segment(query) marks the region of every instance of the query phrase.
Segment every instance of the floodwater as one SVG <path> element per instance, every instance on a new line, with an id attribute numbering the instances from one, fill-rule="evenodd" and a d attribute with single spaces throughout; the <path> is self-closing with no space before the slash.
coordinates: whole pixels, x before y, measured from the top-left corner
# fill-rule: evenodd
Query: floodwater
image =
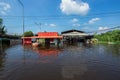
<path id="1" fill-rule="evenodd" d="M 3 50 L 0 54 L 0 80 L 120 80 L 120 45 L 110 45 L 104 44 L 88 45 L 84 45 L 78 44 L 80 45 L 72 45 L 64 46 L 64 47 L 60 49 L 56 48 L 44 49 L 33 48 L 29 46 L 27 46 L 23 47 L 22 45 L 18 45 L 14 46 L 4 49 Z"/>

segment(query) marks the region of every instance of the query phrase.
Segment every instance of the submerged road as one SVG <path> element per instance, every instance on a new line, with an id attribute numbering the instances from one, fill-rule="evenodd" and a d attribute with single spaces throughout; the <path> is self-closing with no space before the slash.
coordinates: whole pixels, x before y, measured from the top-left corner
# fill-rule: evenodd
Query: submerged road
<path id="1" fill-rule="evenodd" d="M 77 44 L 79 45 L 68 46 L 64 46 L 64 48 L 60 49 L 55 48 L 45 49 L 31 48 L 33 47 L 27 46 L 23 47 L 22 45 L 18 45 L 14 46 L 4 49 L 2 53 L 0 53 L 0 80 L 120 80 L 120 45 L 111 45 L 103 44 L 89 45 L 85 45 Z"/>

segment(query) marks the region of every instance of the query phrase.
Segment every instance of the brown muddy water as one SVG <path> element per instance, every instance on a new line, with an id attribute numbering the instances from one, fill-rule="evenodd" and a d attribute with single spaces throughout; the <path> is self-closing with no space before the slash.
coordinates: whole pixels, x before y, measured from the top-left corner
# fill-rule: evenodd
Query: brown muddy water
<path id="1" fill-rule="evenodd" d="M 27 46 L 23 47 L 22 45 L 18 45 L 7 48 L 2 50 L 2 51 L 0 54 L 0 80 L 120 80 L 120 45 L 109 45 L 105 44 L 89 45 L 83 45 L 79 44 L 81 45 L 67 46 L 63 46 L 65 47 L 60 49 L 56 48 L 44 49 L 33 48 L 29 46 Z"/>

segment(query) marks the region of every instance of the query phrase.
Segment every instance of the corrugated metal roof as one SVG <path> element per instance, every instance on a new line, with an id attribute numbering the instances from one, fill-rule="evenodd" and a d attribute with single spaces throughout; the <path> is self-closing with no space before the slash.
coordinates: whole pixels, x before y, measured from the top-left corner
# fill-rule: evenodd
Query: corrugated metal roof
<path id="1" fill-rule="evenodd" d="M 85 33 L 84 31 L 81 31 L 73 29 L 74 30 L 69 30 L 61 32 L 61 34 L 69 33 L 74 32 Z"/>

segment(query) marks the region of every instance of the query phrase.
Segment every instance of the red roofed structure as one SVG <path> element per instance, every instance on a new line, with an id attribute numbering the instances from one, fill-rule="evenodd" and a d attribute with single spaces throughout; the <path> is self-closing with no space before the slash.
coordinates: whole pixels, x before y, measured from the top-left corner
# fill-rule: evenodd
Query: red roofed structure
<path id="1" fill-rule="evenodd" d="M 23 42 L 23 44 L 32 44 L 32 39 L 46 39 L 44 40 L 48 39 L 47 40 L 49 39 L 51 41 L 49 42 L 54 41 L 54 39 L 62 39 L 64 37 L 60 36 L 59 36 L 58 32 L 38 32 L 38 36 L 24 37 L 21 38 L 24 39 Z"/>

